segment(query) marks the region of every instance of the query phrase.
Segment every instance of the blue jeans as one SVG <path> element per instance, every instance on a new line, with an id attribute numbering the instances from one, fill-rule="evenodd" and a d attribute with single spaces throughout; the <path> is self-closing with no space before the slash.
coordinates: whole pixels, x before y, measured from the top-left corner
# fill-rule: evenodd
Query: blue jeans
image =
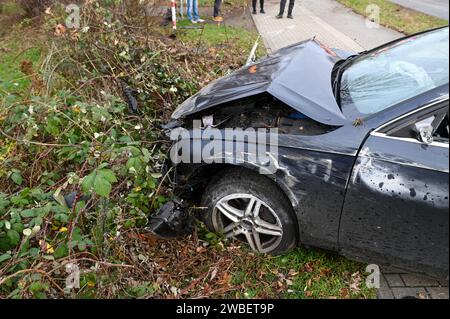
<path id="1" fill-rule="evenodd" d="M 187 15 L 188 19 L 192 21 L 192 20 L 196 21 L 200 19 L 198 11 L 198 0 L 187 0 Z"/>

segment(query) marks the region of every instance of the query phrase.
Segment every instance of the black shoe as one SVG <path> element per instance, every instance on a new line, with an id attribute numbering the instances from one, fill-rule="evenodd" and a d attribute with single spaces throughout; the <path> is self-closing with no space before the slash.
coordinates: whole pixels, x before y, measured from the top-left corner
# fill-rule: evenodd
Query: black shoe
<path id="1" fill-rule="evenodd" d="M 276 16 L 277 19 L 281 19 L 284 17 L 282 16 L 284 15 L 280 14 Z"/>
<path id="2" fill-rule="evenodd" d="M 252 14 L 254 15 L 258 14 L 257 13 L 256 9 L 253 9 Z"/>
<path id="3" fill-rule="evenodd" d="M 291 19 L 295 19 L 294 18 L 290 13 L 287 17 L 287 18 Z"/>
<path id="4" fill-rule="evenodd" d="M 263 9 L 261 9 L 260 12 L 261 14 L 265 14 L 265 10 Z"/>

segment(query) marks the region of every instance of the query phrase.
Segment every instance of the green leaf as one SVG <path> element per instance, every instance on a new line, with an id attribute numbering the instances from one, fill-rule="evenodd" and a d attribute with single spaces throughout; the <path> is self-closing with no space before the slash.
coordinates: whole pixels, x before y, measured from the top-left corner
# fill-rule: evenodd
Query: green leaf
<path id="1" fill-rule="evenodd" d="M 35 212 L 34 209 L 26 209 L 28 210 L 24 210 L 19 214 L 24 218 L 30 218 L 35 216 Z"/>
<path id="2" fill-rule="evenodd" d="M 99 176 L 101 176 L 108 181 L 108 182 L 113 183 L 117 182 L 117 179 L 113 171 L 109 169 L 103 169 L 98 172 Z"/>
<path id="3" fill-rule="evenodd" d="M 9 254 L 2 254 L 4 255 L 0 255 L 0 263 L 1 263 L 11 258 L 11 255 Z"/>
<path id="4" fill-rule="evenodd" d="M 143 168 L 143 163 L 140 157 L 131 157 L 133 158 L 129 158 L 126 164 L 127 169 L 129 170 L 133 168 L 136 172 L 140 172 Z"/>
<path id="5" fill-rule="evenodd" d="M 84 192 L 89 192 L 92 190 L 100 196 L 104 197 L 108 197 L 112 189 L 112 184 L 118 181 L 113 171 L 109 169 L 100 169 L 102 170 L 97 170 L 85 177 L 83 181 L 82 186 Z"/>
<path id="6" fill-rule="evenodd" d="M 18 172 L 15 172 L 11 174 L 11 178 L 15 184 L 20 185 L 23 183 L 23 179 L 22 175 Z"/>
<path id="7" fill-rule="evenodd" d="M 69 216 L 67 214 L 61 213 L 56 215 L 55 214 L 55 219 L 60 222 L 65 224 L 69 222 Z"/>
<path id="8" fill-rule="evenodd" d="M 43 219 L 41 217 L 38 217 L 34 218 L 30 224 L 32 226 L 41 226 L 43 223 Z"/>
<path id="9" fill-rule="evenodd" d="M 92 188 L 93 188 L 97 173 L 94 170 L 94 172 L 90 174 L 84 178 L 82 184 L 82 188 L 84 192 L 90 192 Z"/>
<path id="10" fill-rule="evenodd" d="M 75 228 L 74 228 L 72 236 L 72 240 L 73 242 L 77 242 L 82 241 L 81 229 L 77 227 Z"/>
<path id="11" fill-rule="evenodd" d="M 19 244 L 20 242 L 20 235 L 17 231 L 13 230 L 9 230 L 7 233 L 7 237 L 10 243 L 10 244 L 15 246 Z"/>
<path id="12" fill-rule="evenodd" d="M 12 229 L 19 233 L 21 233 L 23 231 L 24 227 L 24 225 L 20 223 L 15 223 L 12 225 Z"/>
<path id="13" fill-rule="evenodd" d="M 112 189 L 112 186 L 110 182 L 104 178 L 100 176 L 97 176 L 97 177 L 94 184 L 94 192 L 99 195 L 104 197 L 108 197 Z"/>
<path id="14" fill-rule="evenodd" d="M 86 249 L 86 244 L 84 242 L 80 242 L 78 245 L 79 252 L 80 251 L 85 251 Z"/>
<path id="15" fill-rule="evenodd" d="M 64 243 L 60 245 L 56 248 L 56 249 L 53 255 L 56 259 L 62 258 L 67 256 L 69 251 L 68 246 Z"/>

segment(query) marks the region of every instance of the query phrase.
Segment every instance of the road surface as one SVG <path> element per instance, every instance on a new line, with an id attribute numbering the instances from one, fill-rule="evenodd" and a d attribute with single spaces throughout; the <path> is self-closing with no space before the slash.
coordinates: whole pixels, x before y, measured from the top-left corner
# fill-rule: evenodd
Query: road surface
<path id="1" fill-rule="evenodd" d="M 449 20 L 449 4 L 448 0 L 391 0 L 391 1 L 408 8 L 410 8 L 420 12 L 426 13 L 430 15 L 444 19 Z"/>

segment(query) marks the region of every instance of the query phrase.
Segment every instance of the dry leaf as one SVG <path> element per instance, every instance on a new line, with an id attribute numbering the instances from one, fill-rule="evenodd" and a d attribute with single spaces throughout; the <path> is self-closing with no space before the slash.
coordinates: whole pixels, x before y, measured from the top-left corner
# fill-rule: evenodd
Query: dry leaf
<path id="1" fill-rule="evenodd" d="M 55 35 L 58 36 L 63 36 L 66 32 L 67 30 L 65 26 L 61 24 L 58 24 L 55 28 Z"/>
<path id="2" fill-rule="evenodd" d="M 361 282 L 362 280 L 359 272 L 355 272 L 357 273 L 352 274 L 352 281 L 350 285 L 350 289 L 357 292 L 361 290 L 360 287 Z"/>
<path id="3" fill-rule="evenodd" d="M 257 71 L 257 66 L 255 65 L 251 66 L 249 69 L 249 73 L 251 74 L 255 74 Z"/>
<path id="4" fill-rule="evenodd" d="M 210 277 L 210 281 L 212 281 L 217 276 L 218 270 L 217 268 L 214 268 L 212 272 Z"/>
<path id="5" fill-rule="evenodd" d="M 343 298 L 349 298 L 350 294 L 348 288 L 343 288 L 341 289 L 340 290 L 340 297 Z"/>

